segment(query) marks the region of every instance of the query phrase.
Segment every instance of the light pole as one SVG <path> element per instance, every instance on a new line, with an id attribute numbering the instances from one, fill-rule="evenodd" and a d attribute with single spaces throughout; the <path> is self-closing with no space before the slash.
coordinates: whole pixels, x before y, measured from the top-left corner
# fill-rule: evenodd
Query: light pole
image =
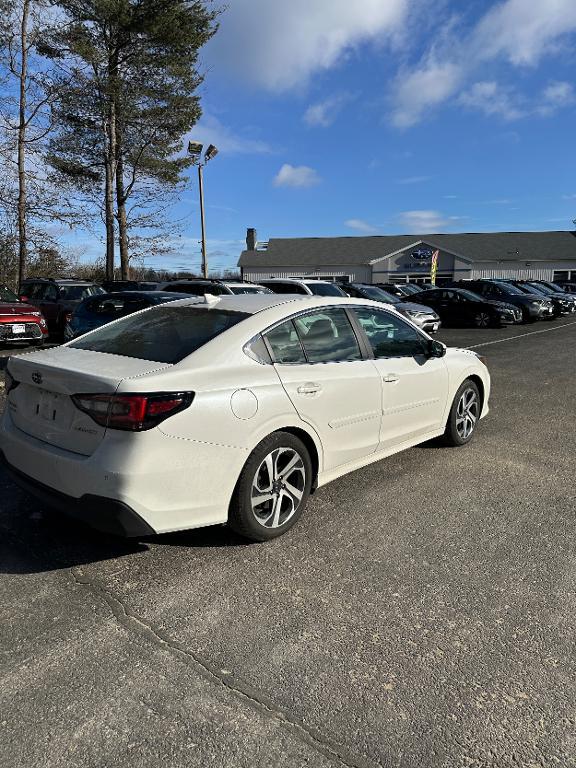
<path id="1" fill-rule="evenodd" d="M 208 278 L 208 268 L 206 248 L 204 203 L 203 180 L 203 167 L 218 154 L 218 150 L 215 145 L 210 144 L 202 157 L 202 153 L 203 147 L 202 143 L 195 141 L 189 141 L 188 148 L 188 152 L 192 157 L 194 165 L 197 165 L 198 169 L 199 196 L 200 202 L 201 232 L 202 268 L 202 274 L 204 278 Z"/>

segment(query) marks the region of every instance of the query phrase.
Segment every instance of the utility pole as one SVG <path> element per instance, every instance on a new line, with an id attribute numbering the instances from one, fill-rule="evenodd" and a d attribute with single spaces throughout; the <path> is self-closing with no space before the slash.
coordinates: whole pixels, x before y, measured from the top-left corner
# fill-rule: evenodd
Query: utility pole
<path id="1" fill-rule="evenodd" d="M 198 167 L 199 194 L 200 204 L 201 230 L 201 241 L 202 263 L 202 274 L 204 278 L 208 278 L 208 268 L 206 250 L 205 222 L 204 205 L 203 178 L 203 164 L 199 164 Z"/>
<path id="2" fill-rule="evenodd" d="M 197 165 L 198 169 L 199 196 L 200 204 L 201 230 L 202 274 L 204 278 L 208 278 L 208 264 L 206 246 L 205 215 L 204 200 L 203 167 L 218 154 L 218 149 L 210 143 L 202 159 L 202 152 L 203 146 L 200 142 L 194 141 L 190 141 L 188 145 L 188 153 L 193 157 L 193 164 Z"/>

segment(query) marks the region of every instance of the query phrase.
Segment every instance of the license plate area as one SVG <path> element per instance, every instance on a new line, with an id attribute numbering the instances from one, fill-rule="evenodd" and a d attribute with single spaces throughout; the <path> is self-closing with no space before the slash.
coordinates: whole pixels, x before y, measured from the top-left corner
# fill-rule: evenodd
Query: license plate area
<path id="1" fill-rule="evenodd" d="M 15 335 L 21 335 L 25 334 L 26 330 L 25 324 L 13 324 L 12 327 L 12 333 Z"/>
<path id="2" fill-rule="evenodd" d="M 62 395 L 45 390 L 39 390 L 34 407 L 34 411 L 33 416 L 42 421 L 49 422 L 53 424 L 57 424 L 62 423 L 66 404 L 65 401 L 66 397 Z"/>

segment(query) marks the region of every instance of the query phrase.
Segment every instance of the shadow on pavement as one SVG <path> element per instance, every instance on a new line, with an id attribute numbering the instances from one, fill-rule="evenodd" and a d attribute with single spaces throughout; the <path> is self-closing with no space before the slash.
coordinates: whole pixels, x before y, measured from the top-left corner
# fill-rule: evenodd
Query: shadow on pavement
<path id="1" fill-rule="evenodd" d="M 59 512 L 46 507 L 18 489 L 0 471 L 0 573 L 13 574 L 37 573 L 65 569 L 81 565 L 141 554 L 149 551 L 150 545 L 195 548 L 247 546 L 248 542 L 235 534 L 224 525 L 134 539 L 125 539 L 101 533 Z"/>

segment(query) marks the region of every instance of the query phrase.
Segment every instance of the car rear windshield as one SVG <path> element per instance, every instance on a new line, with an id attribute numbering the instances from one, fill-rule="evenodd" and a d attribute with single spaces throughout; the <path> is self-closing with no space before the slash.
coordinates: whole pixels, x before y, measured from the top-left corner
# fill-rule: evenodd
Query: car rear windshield
<path id="1" fill-rule="evenodd" d="M 523 291 L 519 288 L 513 285 L 506 283 L 497 283 L 498 287 L 499 287 L 506 293 L 510 295 L 522 295 L 528 291 Z"/>
<path id="2" fill-rule="evenodd" d="M 249 316 L 247 313 L 229 311 L 213 308 L 188 306 L 172 307 L 164 305 L 151 309 L 144 313 L 130 316 L 101 328 L 69 345 L 74 348 L 164 363 L 175 364 L 211 340 Z"/>
<path id="3" fill-rule="evenodd" d="M 232 293 L 237 295 L 242 294 L 270 294 L 274 292 L 262 286 L 243 286 L 228 286 L 232 292 Z"/>
<path id="4" fill-rule="evenodd" d="M 0 301 L 8 303 L 19 303 L 19 298 L 11 290 L 4 286 L 0 286 Z"/>
<path id="5" fill-rule="evenodd" d="M 82 300 L 91 296 L 105 293 L 104 289 L 99 286 L 93 285 L 89 286 L 75 285 L 60 285 L 60 298 L 66 300 Z"/>
<path id="6" fill-rule="evenodd" d="M 320 296 L 337 296 L 341 297 L 345 295 L 343 291 L 337 286 L 333 284 L 327 283 L 318 283 L 310 282 L 306 284 L 310 290 L 312 294 Z"/>
<path id="7" fill-rule="evenodd" d="M 362 293 L 364 293 L 367 298 L 383 302 L 394 304 L 401 303 L 399 299 L 386 291 L 376 286 L 371 286 L 363 285 L 361 289 Z"/>

